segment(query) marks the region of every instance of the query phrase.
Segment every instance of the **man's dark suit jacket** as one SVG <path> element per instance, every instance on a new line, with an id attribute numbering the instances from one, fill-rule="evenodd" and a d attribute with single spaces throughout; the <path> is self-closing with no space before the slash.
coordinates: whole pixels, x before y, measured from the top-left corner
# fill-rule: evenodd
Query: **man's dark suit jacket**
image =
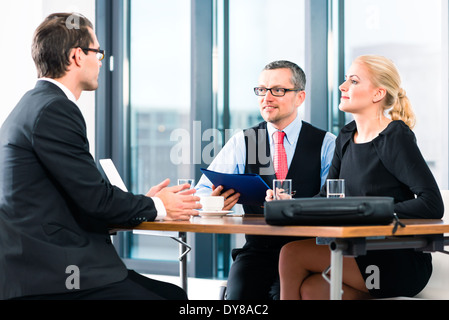
<path id="1" fill-rule="evenodd" d="M 75 266 L 79 268 L 81 290 L 93 288 L 122 280 L 127 276 L 127 269 L 117 254 L 108 234 L 107 225 L 116 224 L 136 225 L 141 222 L 154 220 L 157 214 L 153 200 L 142 195 L 138 196 L 123 192 L 103 179 L 89 150 L 85 121 L 77 105 L 69 100 L 60 88 L 50 82 L 40 80 L 34 89 L 26 93 L 4 123 L 0 131 L 0 300 L 23 296 L 68 292 L 65 281 L 73 274 L 66 267 Z"/>

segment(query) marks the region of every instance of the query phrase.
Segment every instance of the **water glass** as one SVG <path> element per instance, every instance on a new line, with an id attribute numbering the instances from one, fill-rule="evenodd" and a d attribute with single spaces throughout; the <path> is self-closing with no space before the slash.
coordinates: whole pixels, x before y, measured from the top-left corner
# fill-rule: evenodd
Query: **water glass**
<path id="1" fill-rule="evenodd" d="M 273 180 L 273 192 L 274 200 L 287 200 L 292 199 L 292 181 L 291 179 L 279 180 L 275 179 L 277 180 Z"/>
<path id="2" fill-rule="evenodd" d="M 190 189 L 194 188 L 194 179 L 188 179 L 182 178 L 184 179 L 178 179 L 178 185 L 189 184 L 190 186 L 189 190 Z"/>
<path id="3" fill-rule="evenodd" d="M 328 179 L 327 182 L 327 198 L 345 198 L 345 180 L 343 179 Z"/>

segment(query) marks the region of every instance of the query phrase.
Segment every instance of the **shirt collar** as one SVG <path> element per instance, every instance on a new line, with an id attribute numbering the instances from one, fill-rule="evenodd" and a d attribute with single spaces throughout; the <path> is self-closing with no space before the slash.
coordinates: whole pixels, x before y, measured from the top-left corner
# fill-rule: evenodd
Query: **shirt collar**
<path id="1" fill-rule="evenodd" d="M 47 81 L 52 83 L 59 87 L 65 94 L 69 100 L 70 100 L 76 104 L 77 102 L 77 101 L 74 95 L 66 86 L 59 82 L 53 79 L 43 77 L 45 78 L 40 78 L 39 80 Z"/>
<path id="2" fill-rule="evenodd" d="M 300 118 L 299 111 L 294 121 L 293 121 L 282 131 L 285 132 L 287 141 L 290 145 L 294 144 L 297 140 L 299 136 L 300 132 L 302 128 L 302 122 Z M 267 129 L 270 141 L 271 144 L 272 142 L 274 132 L 278 131 L 271 123 L 267 123 Z"/>

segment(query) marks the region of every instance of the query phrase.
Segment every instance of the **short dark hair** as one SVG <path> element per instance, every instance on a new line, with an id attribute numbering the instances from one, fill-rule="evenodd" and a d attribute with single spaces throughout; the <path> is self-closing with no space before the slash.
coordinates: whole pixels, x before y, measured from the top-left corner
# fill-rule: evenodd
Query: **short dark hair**
<path id="1" fill-rule="evenodd" d="M 32 57 L 35 63 L 39 77 L 59 78 L 65 75 L 70 64 L 70 54 L 72 49 L 79 47 L 86 48 L 90 46 L 93 40 L 88 28 L 93 29 L 92 23 L 86 18 L 80 14 L 74 13 L 55 13 L 50 15 L 39 25 L 34 34 L 32 45 Z"/>
<path id="2" fill-rule="evenodd" d="M 284 60 L 278 60 L 280 61 L 275 61 L 270 63 L 266 66 L 265 66 L 264 70 L 286 69 L 290 69 L 292 73 L 292 82 L 295 88 L 296 89 L 301 90 L 305 90 L 306 84 L 306 76 L 302 68 L 301 68 L 296 64 L 292 62 Z"/>

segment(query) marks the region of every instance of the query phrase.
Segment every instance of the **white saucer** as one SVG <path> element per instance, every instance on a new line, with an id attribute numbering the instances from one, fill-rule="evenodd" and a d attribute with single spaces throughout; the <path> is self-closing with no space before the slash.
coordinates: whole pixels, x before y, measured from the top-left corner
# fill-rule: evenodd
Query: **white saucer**
<path id="1" fill-rule="evenodd" d="M 217 211 L 199 211 L 199 216 L 204 217 L 214 217 L 216 218 L 221 217 L 227 215 L 227 214 L 233 212 L 231 211 L 224 210 L 221 210 Z"/>

